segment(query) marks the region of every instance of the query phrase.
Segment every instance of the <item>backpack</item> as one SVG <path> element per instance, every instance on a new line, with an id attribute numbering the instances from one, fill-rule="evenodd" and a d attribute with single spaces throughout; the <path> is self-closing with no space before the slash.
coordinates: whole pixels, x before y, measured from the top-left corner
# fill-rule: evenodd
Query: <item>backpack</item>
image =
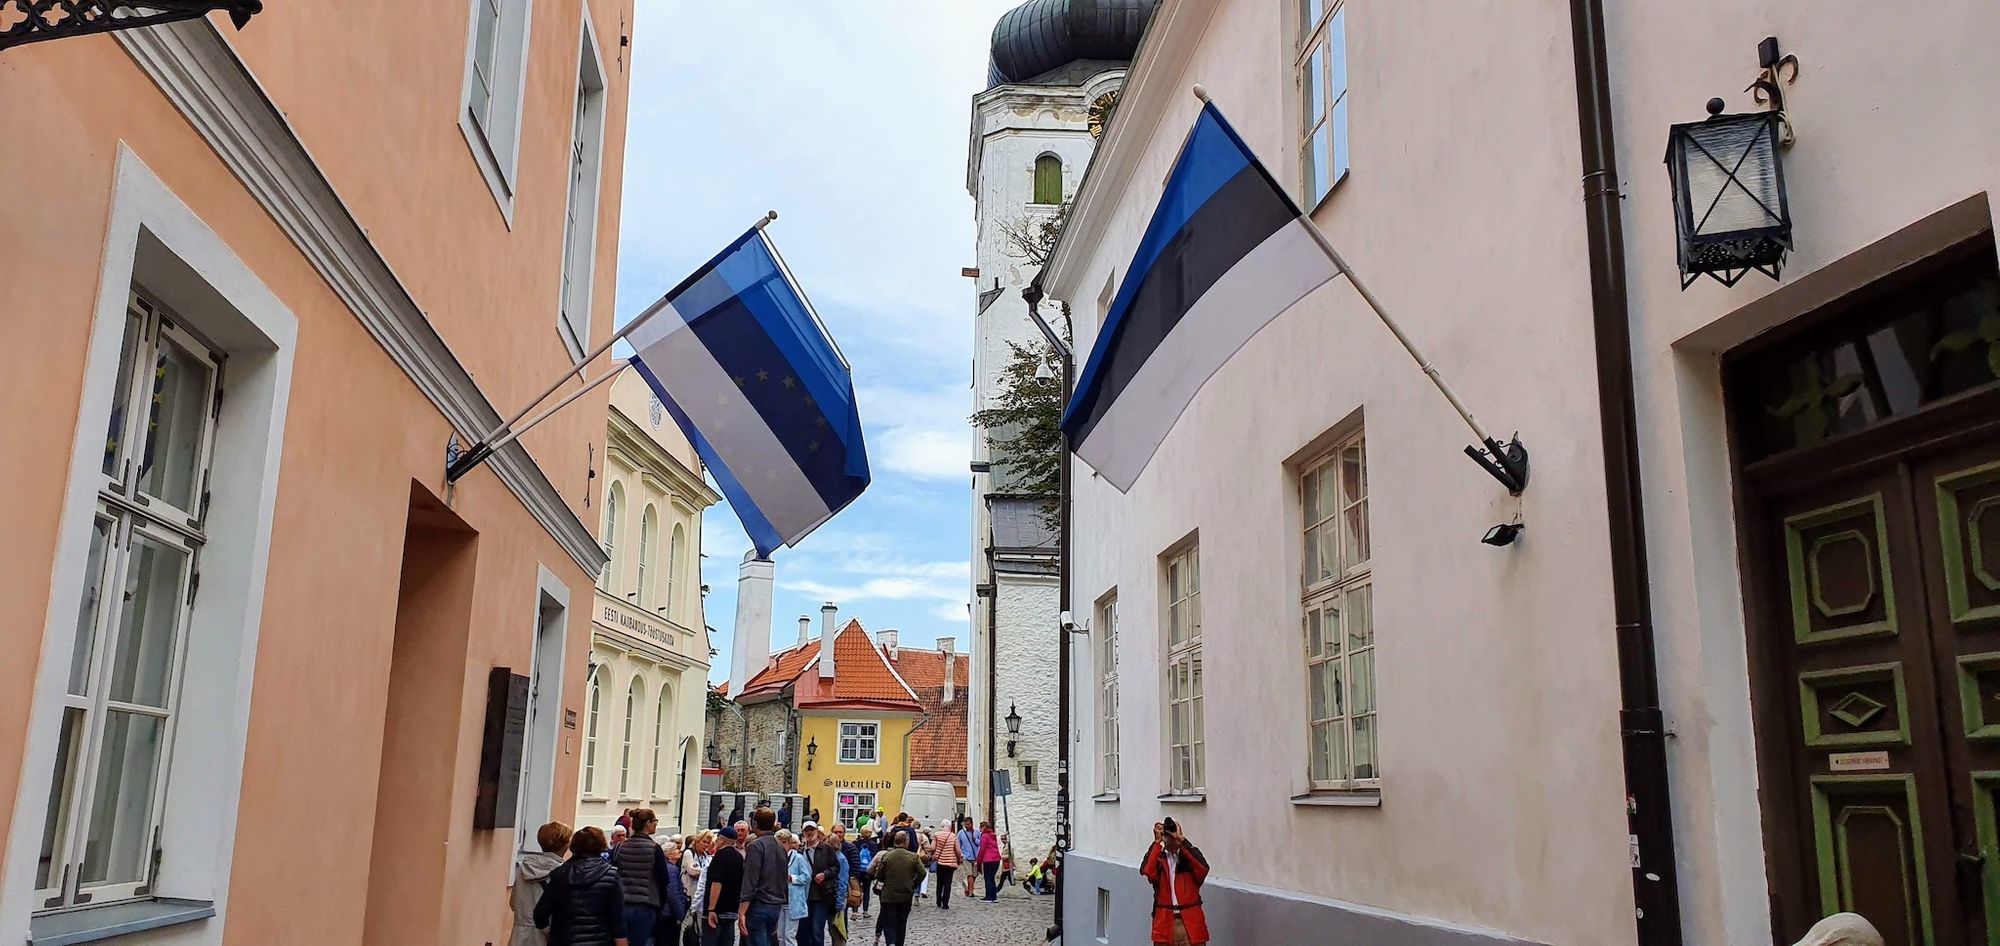
<path id="1" fill-rule="evenodd" d="M 872 847 L 864 845 L 860 849 L 859 859 L 861 869 L 864 873 L 869 870 L 874 858 L 874 851 Z"/>

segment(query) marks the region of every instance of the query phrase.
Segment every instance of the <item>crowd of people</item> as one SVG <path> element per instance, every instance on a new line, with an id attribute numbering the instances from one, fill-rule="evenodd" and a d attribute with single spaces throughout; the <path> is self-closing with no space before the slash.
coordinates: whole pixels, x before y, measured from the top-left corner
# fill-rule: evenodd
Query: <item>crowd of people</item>
<path id="1" fill-rule="evenodd" d="M 608 833 L 593 826 L 574 831 L 560 822 L 543 825 L 536 838 L 540 851 L 521 853 L 509 895 L 515 921 L 510 946 L 800 946 L 844 946 L 866 934 L 872 946 L 905 946 L 914 906 L 926 900 L 949 910 L 957 872 L 964 870 L 964 895 L 972 897 L 975 877 L 984 877 L 984 902 L 993 902 L 1011 874 L 1003 836 L 969 818 L 928 830 L 909 815 L 861 814 L 852 841 L 844 824 L 820 825 L 815 811 L 793 832 L 789 804 L 776 811 L 766 806 L 690 836 L 656 837 L 657 817 L 650 809 L 631 809 Z M 1058 857 L 1053 848 L 1047 859 L 1033 859 L 1023 886 L 1035 893 L 1053 891 Z M 872 918 L 871 928 L 864 935 L 861 921 Z"/>

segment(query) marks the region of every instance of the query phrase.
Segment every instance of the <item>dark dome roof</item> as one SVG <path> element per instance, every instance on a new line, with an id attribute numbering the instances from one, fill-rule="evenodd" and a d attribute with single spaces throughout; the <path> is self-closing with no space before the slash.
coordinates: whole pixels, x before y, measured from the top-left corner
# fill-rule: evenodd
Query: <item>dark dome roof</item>
<path id="1" fill-rule="evenodd" d="M 992 35 L 989 86 L 1026 81 L 1079 60 L 1130 61 L 1159 0 L 1028 0 L 999 18 Z"/>

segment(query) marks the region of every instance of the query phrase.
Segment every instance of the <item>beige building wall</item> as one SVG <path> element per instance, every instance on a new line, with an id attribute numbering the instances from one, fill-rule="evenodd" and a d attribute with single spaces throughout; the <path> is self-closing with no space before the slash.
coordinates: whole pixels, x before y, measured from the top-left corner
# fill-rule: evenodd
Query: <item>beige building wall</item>
<path id="1" fill-rule="evenodd" d="M 570 149 L 583 49 L 600 58 L 603 127 L 594 247 L 583 254 L 592 339 L 607 337 L 612 309 L 631 4 L 617 0 L 532 0 L 524 10 L 517 161 L 503 206 L 461 128 L 473 2 L 399 5 L 391 23 L 336 5 L 273 5 L 238 33 L 221 17 L 138 33 L 59 40 L 0 55 L 0 110 L 9 116 L 0 167 L 41 170 L 0 216 L 0 365 L 0 483 L 12 498 L 1 513 L 0 629 L 0 733 L 0 936 L 22 940 L 43 903 L 31 901 L 77 612 L 126 297 L 135 281 L 229 355 L 218 425 L 216 498 L 185 639 L 187 672 L 162 793 L 164 846 L 152 893 L 207 903 L 215 916 L 147 933 L 155 943 L 460 943 L 504 940 L 513 832 L 474 828 L 488 670 L 543 668 L 551 712 L 582 709 L 588 604 L 602 555 L 590 540 L 591 461 L 604 441 L 601 394 L 558 416 L 452 488 L 442 482 L 446 440 L 475 436 L 572 363 L 556 329 Z M 546 713 L 529 750 L 528 823 L 574 810 L 576 741 Z M 403 874 L 418 875 L 433 898 L 396 898 L 384 892 Z M 426 748 L 416 759 L 384 751 L 411 738 Z M 420 626 L 446 635 L 419 648 Z"/>
<path id="2" fill-rule="evenodd" d="M 608 828 L 625 809 L 654 808 L 662 836 L 698 824 L 699 778 L 706 750 L 703 737 L 709 650 L 700 579 L 702 511 L 722 498 L 705 484 L 696 452 L 637 371 L 627 369 L 612 384 L 605 484 L 600 497 L 599 537 L 612 558 L 596 588 L 592 616 L 591 679 L 586 697 L 583 769 L 576 824 Z"/>

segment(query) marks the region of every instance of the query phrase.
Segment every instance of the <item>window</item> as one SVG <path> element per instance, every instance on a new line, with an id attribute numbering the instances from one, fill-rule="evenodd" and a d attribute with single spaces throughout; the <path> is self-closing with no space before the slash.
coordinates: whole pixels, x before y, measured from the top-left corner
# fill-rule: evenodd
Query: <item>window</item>
<path id="1" fill-rule="evenodd" d="M 1038 762 L 1024 760 L 1017 763 L 1020 783 L 1024 789 L 1034 789 L 1038 787 L 1037 780 Z"/>
<path id="2" fill-rule="evenodd" d="M 472 0 L 471 31 L 466 68 L 464 103 L 460 122 L 478 163 L 504 213 L 511 219 L 511 202 L 518 149 L 528 38 L 530 0 Z"/>
<path id="3" fill-rule="evenodd" d="M 1171 793 L 1200 793 L 1205 785 L 1203 726 L 1201 632 L 1198 547 L 1192 544 L 1168 557 L 1166 564 L 1168 713 L 1169 722 L 1168 787 Z"/>
<path id="4" fill-rule="evenodd" d="M 594 272 L 596 260 L 596 231 L 603 132 L 604 72 L 598 60 L 593 37 L 586 21 L 579 58 L 579 71 L 568 160 L 568 182 L 559 304 L 559 331 L 572 359 L 580 359 L 590 346 Z"/>
<path id="5" fill-rule="evenodd" d="M 1304 626 L 1310 718 L 1308 756 L 1309 776 L 1314 789 L 1371 788 L 1381 772 L 1378 762 L 1368 507 L 1364 437 L 1356 433 L 1306 469 L 1302 477 Z"/>
<path id="6" fill-rule="evenodd" d="M 685 532 L 683 526 L 677 523 L 674 527 L 670 543 L 667 579 L 667 598 L 663 606 L 667 609 L 671 619 L 671 609 L 676 598 L 678 578 L 683 566 L 685 546 Z"/>
<path id="7" fill-rule="evenodd" d="M 879 724 L 874 722 L 840 722 L 838 761 L 843 764 L 875 764 L 879 761 L 878 748 Z"/>
<path id="8" fill-rule="evenodd" d="M 638 573 L 636 595 L 637 604 L 642 607 L 648 607 L 652 599 L 652 578 L 655 538 L 657 527 L 657 515 L 654 507 L 650 504 L 645 508 L 642 518 L 638 552 Z"/>
<path id="9" fill-rule="evenodd" d="M 663 777 L 662 765 L 663 761 L 662 748 L 670 735 L 666 728 L 671 709 L 671 685 L 663 685 L 658 698 L 653 736 L 651 767 L 652 778 L 651 789 L 651 798 L 668 798 L 668 784 Z"/>
<path id="10" fill-rule="evenodd" d="M 731 748 L 729 758 L 729 765 L 733 768 L 738 766 L 740 758 L 738 749 Z"/>
<path id="11" fill-rule="evenodd" d="M 1100 728 L 1099 791 L 1103 793 L 1117 792 L 1119 784 L 1119 696 L 1117 654 L 1117 600 L 1115 590 L 1099 603 L 1096 617 Z"/>
<path id="12" fill-rule="evenodd" d="M 621 742 L 621 752 L 619 778 L 619 794 L 621 798 L 632 798 L 632 760 L 633 740 L 642 698 L 642 683 L 636 676 L 628 686 Z"/>
<path id="13" fill-rule="evenodd" d="M 1060 158 L 1052 154 L 1043 154 L 1036 159 L 1033 172 L 1033 204 L 1056 205 L 1063 202 L 1063 165 Z"/>
<path id="14" fill-rule="evenodd" d="M 587 796 L 597 793 L 596 770 L 599 744 L 602 670 L 591 675 L 588 692 L 583 782 L 583 793 Z"/>
<path id="15" fill-rule="evenodd" d="M 605 505 L 604 523 L 601 539 L 608 561 L 599 578 L 599 587 L 607 591 L 614 591 L 615 577 L 619 570 L 619 561 L 617 556 L 616 535 L 624 502 L 622 484 L 614 481 L 610 484 Z"/>
<path id="16" fill-rule="evenodd" d="M 839 792 L 836 797 L 836 820 L 850 830 L 856 830 L 856 819 L 863 814 L 871 814 L 876 810 L 877 798 L 876 794 L 871 792 Z"/>
<path id="17" fill-rule="evenodd" d="M 199 584 L 198 557 L 203 544 L 213 426 L 222 370 L 221 356 L 176 323 L 167 310 L 134 293 L 128 299 L 115 395 L 104 455 L 68 682 L 36 876 L 39 905 L 50 908 L 144 896 L 150 891 L 164 797 L 168 740 L 179 704 L 180 669 L 187 643 L 190 606 Z"/>
<path id="18" fill-rule="evenodd" d="M 1306 205 L 1310 208 L 1324 198 L 1345 175 L 1349 167 L 1347 80 L 1345 37 L 1345 7 L 1339 0 L 1299 0 L 1301 41 L 1295 65 L 1303 109 L 1300 151 Z"/>

